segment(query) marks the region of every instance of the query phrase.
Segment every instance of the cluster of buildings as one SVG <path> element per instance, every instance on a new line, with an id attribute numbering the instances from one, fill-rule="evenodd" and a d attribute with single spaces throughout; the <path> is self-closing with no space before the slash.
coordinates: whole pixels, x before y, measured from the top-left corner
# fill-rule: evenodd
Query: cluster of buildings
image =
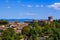
<path id="1" fill-rule="evenodd" d="M 22 28 L 26 26 L 28 26 L 28 24 L 26 23 L 21 23 L 17 22 L 19 23 L 11 22 L 13 23 L 8 23 L 11 25 L 9 27 L 14 29 L 17 33 L 20 32 L 21 32 Z"/>
<path id="2" fill-rule="evenodd" d="M 25 23 L 29 23 L 38 22 L 40 24 L 38 25 L 43 25 L 45 23 L 49 23 L 49 24 L 53 21 L 53 17 L 51 16 L 49 16 L 48 19 L 44 20 L 35 20 L 29 21 L 25 21 Z"/>
<path id="3" fill-rule="evenodd" d="M 9 22 L 9 26 L 6 27 L 6 25 L 0 25 L 0 30 L 7 30 L 5 29 L 9 28 L 13 28 L 16 32 L 17 33 L 21 32 L 19 33 L 21 33 L 22 28 L 28 26 L 30 23 L 37 22 L 40 24 L 38 25 L 43 25 L 43 23 L 49 23 L 49 24 L 53 21 L 53 17 L 51 16 L 49 16 L 47 20 L 38 20 L 26 21 L 24 23 L 16 22 Z M 1 31 L 0 31 L 0 35 L 1 35 Z M 23 40 L 23 39 L 22 38 L 22 40 Z"/>
<path id="4" fill-rule="evenodd" d="M 29 23 L 36 22 L 40 23 L 39 24 L 39 25 L 43 25 L 43 23 L 49 23 L 49 24 L 53 21 L 53 17 L 51 16 L 49 16 L 47 20 L 38 20 L 26 21 L 24 23 L 14 22 L 9 22 L 9 27 L 7 27 L 4 25 L 0 25 L 0 30 L 4 30 L 8 28 L 13 28 L 17 33 L 20 32 L 21 32 L 22 28 L 29 25 Z"/>

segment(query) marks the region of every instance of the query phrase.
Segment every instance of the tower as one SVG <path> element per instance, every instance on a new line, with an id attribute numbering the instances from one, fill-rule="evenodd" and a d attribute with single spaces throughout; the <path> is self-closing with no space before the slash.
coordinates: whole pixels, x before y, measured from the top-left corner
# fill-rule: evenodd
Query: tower
<path id="1" fill-rule="evenodd" d="M 48 21 L 52 22 L 53 21 L 53 17 L 51 16 L 49 16 L 48 19 Z"/>

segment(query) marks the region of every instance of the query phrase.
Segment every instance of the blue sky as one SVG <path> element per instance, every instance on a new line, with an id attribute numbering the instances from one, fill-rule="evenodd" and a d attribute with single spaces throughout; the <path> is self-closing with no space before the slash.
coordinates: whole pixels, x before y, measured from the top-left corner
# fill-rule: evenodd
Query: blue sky
<path id="1" fill-rule="evenodd" d="M 60 19 L 60 0 L 0 0 L 0 19 L 26 19 L 24 18 L 31 19 L 47 19 L 48 16 L 53 16 L 54 19 Z"/>

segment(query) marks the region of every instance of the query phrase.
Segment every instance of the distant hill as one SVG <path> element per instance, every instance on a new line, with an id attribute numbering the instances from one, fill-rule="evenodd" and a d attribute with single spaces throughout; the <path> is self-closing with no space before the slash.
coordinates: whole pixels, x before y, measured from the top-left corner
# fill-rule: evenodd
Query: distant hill
<path id="1" fill-rule="evenodd" d="M 6 20 L 10 22 L 15 22 L 13 21 L 21 22 L 28 21 L 32 21 L 34 19 L 4 19 L 2 20 Z"/>

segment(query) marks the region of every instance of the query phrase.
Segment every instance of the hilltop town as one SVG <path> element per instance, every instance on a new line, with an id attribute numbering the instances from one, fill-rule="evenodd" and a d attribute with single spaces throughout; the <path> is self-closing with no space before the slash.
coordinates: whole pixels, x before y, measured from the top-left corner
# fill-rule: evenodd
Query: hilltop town
<path id="1" fill-rule="evenodd" d="M 59 29 L 60 28 L 60 21 L 59 20 L 53 20 L 53 17 L 51 16 L 48 17 L 48 19 L 45 20 L 32 20 L 32 21 L 25 21 L 23 23 L 20 23 L 20 22 L 9 22 L 5 20 L 0 20 L 0 35 L 2 37 L 3 36 L 4 37 L 5 35 L 7 36 L 8 35 L 9 36 L 8 34 L 10 33 L 7 33 L 7 32 L 12 32 L 14 34 L 13 32 L 15 32 L 16 35 L 15 36 L 19 33 L 21 34 L 17 36 L 16 38 L 19 36 L 21 36 L 22 35 L 22 37 L 21 38 L 19 37 L 19 39 L 16 39 L 16 40 L 35 40 L 35 37 L 38 37 L 38 39 L 36 39 L 36 40 L 51 40 L 52 39 L 52 40 L 55 40 L 55 38 L 54 37 L 56 37 L 56 36 L 54 36 L 55 34 L 54 34 L 54 31 L 56 31 L 57 34 L 56 35 L 58 34 L 58 35 L 60 35 L 60 32 L 58 33 L 57 32 L 60 31 L 60 30 L 57 31 L 57 29 Z M 2 39 L 5 40 L 5 38 L 0 38 L 0 40 L 2 40 Z M 59 36 L 58 37 L 57 39 L 60 40 L 59 38 L 60 38 Z M 6 38 L 7 40 L 9 40 L 9 37 L 8 37 L 8 39 Z M 52 37 L 51 39 L 50 36 Z M 33 39 L 32 37 L 34 37 Z M 11 28 L 11 31 L 10 31 Z M 13 37 L 14 40 L 15 40 Z M 12 30 L 12 29 L 14 29 Z M 53 30 L 55 30 L 53 31 Z M 3 33 L 5 33 L 3 34 Z M 54 28 L 54 29 L 53 29 Z M 55 29 L 56 29 L 56 30 Z M 9 30 L 9 31 L 8 30 Z M 13 30 L 14 30 L 14 31 Z M 12 31 L 13 31 L 13 32 Z M 17 33 L 17 34 L 16 33 Z M 34 36 L 35 35 L 35 36 Z M 10 36 L 11 37 L 11 36 Z M 53 36 L 53 37 L 52 37 Z M 52 39 L 53 38 L 53 39 Z"/>
<path id="2" fill-rule="evenodd" d="M 6 25 L 2 24 L 1 26 L 0 24 L 0 30 L 5 30 L 7 28 L 15 28 L 13 29 L 17 32 L 21 32 L 22 28 L 29 25 L 30 23 L 37 22 L 40 24 L 38 25 L 43 25 L 43 23 L 49 23 L 49 25 L 51 21 L 52 23 L 53 19 L 52 16 L 49 16 L 47 20 L 36 20 L 28 21 L 24 21 L 24 23 L 16 22 L 8 22 L 8 24 Z M 6 26 L 7 26 L 7 27 L 6 28 Z"/>

